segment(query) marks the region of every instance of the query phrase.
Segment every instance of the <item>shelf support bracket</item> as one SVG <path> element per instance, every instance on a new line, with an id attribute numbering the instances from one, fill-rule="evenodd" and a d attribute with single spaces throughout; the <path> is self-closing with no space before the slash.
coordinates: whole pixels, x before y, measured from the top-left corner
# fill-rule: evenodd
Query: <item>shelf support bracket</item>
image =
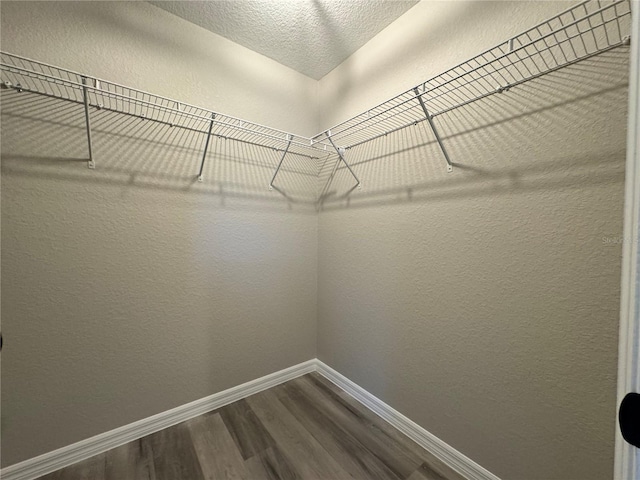
<path id="1" fill-rule="evenodd" d="M 269 191 L 274 189 L 286 197 L 287 195 L 281 190 L 274 186 L 274 182 L 280 170 L 286 156 L 293 140 L 293 136 L 287 133 L 287 138 L 288 142 L 286 147 L 283 153 L 276 169 L 269 183 Z"/>
<path id="2" fill-rule="evenodd" d="M 434 135 L 438 143 L 446 161 L 447 165 L 447 172 L 453 172 L 453 166 L 448 154 L 437 129 L 434 122 L 432 117 L 427 108 L 421 94 L 420 95 L 418 87 L 414 87 L 414 91 L 427 120 Z"/>
<path id="3" fill-rule="evenodd" d="M 326 193 L 338 169 L 338 166 L 341 161 L 347 168 L 357 183 L 342 196 L 348 196 L 355 188 L 361 189 L 361 183 L 357 176 L 353 170 L 344 157 L 345 153 L 345 149 L 337 146 L 331 137 L 331 131 L 329 130 L 325 132 L 326 137 L 329 141 L 337 153 L 339 158 L 336 162 L 334 166 L 331 174 L 320 196 L 319 200 L 320 204 L 327 196 Z"/>
<path id="4" fill-rule="evenodd" d="M 92 145 L 91 126 L 89 107 L 89 101 L 87 85 L 87 77 L 82 76 L 83 92 L 83 99 L 85 114 L 86 129 L 87 133 L 88 147 L 89 159 L 86 166 L 90 169 L 95 169 L 95 163 L 93 157 Z"/>
<path id="5" fill-rule="evenodd" d="M 212 129 L 213 127 L 214 121 L 216 117 L 215 113 L 212 113 L 204 148 L 203 154 L 199 171 L 197 178 L 199 182 L 203 182 L 203 171 L 207 153 L 210 141 Z"/>
<path id="6" fill-rule="evenodd" d="M 327 131 L 327 137 L 329 141 L 336 151 L 339 157 L 339 160 L 343 162 L 349 171 L 356 181 L 356 187 L 361 188 L 361 183 L 349 164 L 347 162 L 344 157 L 345 149 L 337 147 L 331 137 L 330 131 Z"/>

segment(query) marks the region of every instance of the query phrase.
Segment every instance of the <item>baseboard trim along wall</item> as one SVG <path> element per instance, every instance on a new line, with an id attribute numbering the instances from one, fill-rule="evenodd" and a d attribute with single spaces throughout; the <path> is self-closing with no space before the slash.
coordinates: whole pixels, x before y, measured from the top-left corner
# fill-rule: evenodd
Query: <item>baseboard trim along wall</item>
<path id="1" fill-rule="evenodd" d="M 469 480 L 500 480 L 499 478 L 398 412 L 364 389 L 319 360 L 313 359 L 178 407 L 95 436 L 56 450 L 2 469 L 0 475 L 3 480 L 32 480 L 129 442 L 169 427 L 308 373 L 316 371 L 344 390 L 368 408 Z"/>
<path id="2" fill-rule="evenodd" d="M 0 471 L 1 480 L 33 480 L 41 476 L 73 464 L 145 436 L 156 432 L 231 403 L 316 370 L 316 359 L 307 361 L 195 401 L 115 429 L 7 467 Z"/>
<path id="3" fill-rule="evenodd" d="M 321 361 L 317 360 L 317 371 L 329 380 L 348 393 L 365 406 L 438 458 L 447 465 L 469 480 L 500 480 L 499 478 L 411 420 L 394 409 L 364 389 Z"/>

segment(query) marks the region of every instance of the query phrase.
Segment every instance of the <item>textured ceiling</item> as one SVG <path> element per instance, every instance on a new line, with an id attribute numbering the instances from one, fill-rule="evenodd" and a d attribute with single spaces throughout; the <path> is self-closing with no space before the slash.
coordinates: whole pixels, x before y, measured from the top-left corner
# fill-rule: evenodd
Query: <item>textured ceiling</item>
<path id="1" fill-rule="evenodd" d="M 417 0 L 215 0 L 211 1 L 151 1 L 152 4 L 279 62 L 315 79 L 320 79 L 397 18 L 418 2 Z"/>

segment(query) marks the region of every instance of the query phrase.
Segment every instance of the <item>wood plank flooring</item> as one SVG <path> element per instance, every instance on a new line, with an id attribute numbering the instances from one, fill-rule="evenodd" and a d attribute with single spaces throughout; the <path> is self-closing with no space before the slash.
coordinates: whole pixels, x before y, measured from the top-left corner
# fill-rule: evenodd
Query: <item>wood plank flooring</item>
<path id="1" fill-rule="evenodd" d="M 321 375 L 311 373 L 203 415 L 114 449 L 40 478 L 46 480 L 322 480 L 360 479 L 365 480 L 464 480 L 460 476 Z"/>

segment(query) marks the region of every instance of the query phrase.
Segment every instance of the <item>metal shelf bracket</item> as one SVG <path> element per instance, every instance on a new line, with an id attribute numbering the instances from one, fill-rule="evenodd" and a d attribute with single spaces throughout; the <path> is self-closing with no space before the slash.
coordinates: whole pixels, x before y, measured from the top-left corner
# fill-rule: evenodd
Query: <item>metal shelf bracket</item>
<path id="1" fill-rule="evenodd" d="M 199 171 L 197 178 L 199 182 L 203 182 L 203 171 L 207 153 L 209 145 L 213 126 L 216 115 L 212 113 L 211 117 L 211 121 L 210 121 L 206 139 L 202 158 Z"/>
<path id="2" fill-rule="evenodd" d="M 427 120 L 436 139 L 444 156 L 445 160 L 447 164 L 447 172 L 450 173 L 453 171 L 453 166 L 448 154 L 445 148 L 443 143 L 432 117 L 427 108 L 422 96 L 419 91 L 418 87 L 414 87 L 414 91 Z"/>
<path id="3" fill-rule="evenodd" d="M 287 138 L 288 142 L 279 162 L 277 167 L 268 186 L 270 191 L 274 189 L 283 195 L 286 196 L 281 190 L 274 186 L 274 182 L 280 170 L 286 156 L 293 140 L 293 136 L 288 133 Z"/>
<path id="4" fill-rule="evenodd" d="M 357 183 L 347 191 L 343 196 L 348 196 L 355 188 L 361 189 L 361 182 L 345 158 L 346 149 L 336 145 L 331 137 L 331 130 L 327 130 L 325 133 L 326 137 L 337 153 L 339 158 L 336 162 L 319 198 L 318 202 L 320 205 L 327 196 L 327 192 L 334 178 L 339 166 L 340 162 L 344 163 L 344 164 Z"/>
<path id="5" fill-rule="evenodd" d="M 317 171 L 319 183 L 312 186 L 317 205 L 336 192 L 328 192 L 343 163 L 356 182 L 341 198 L 362 185 L 346 159 L 345 149 L 351 152 L 359 146 L 427 121 L 444 156 L 448 173 L 453 171 L 453 164 L 435 124 L 436 117 L 507 92 L 525 83 L 597 55 L 622 47 L 626 50 L 631 42 L 632 3 L 635 11 L 635 0 L 585 0 L 469 59 L 341 123 L 310 138 L 300 136 L 178 101 L 5 52 L 0 52 L 0 89 L 24 94 L 36 94 L 49 98 L 69 101 L 84 108 L 89 154 L 88 168 L 96 168 L 92 144 L 91 107 L 108 113 L 130 117 L 207 135 L 197 180 L 203 182 L 203 170 L 212 136 L 278 152 L 283 154 L 268 186 L 293 201 L 286 193 L 287 188 L 274 185 L 288 156 L 305 157 L 316 162 L 322 154 L 324 162 Z"/>
<path id="6" fill-rule="evenodd" d="M 87 77 L 82 76 L 82 81 L 83 101 L 84 103 L 85 119 L 87 135 L 88 147 L 89 159 L 86 166 L 90 169 L 95 169 L 95 162 L 93 156 L 92 146 L 91 125 L 89 107 L 89 101 L 87 85 Z"/>
<path id="7" fill-rule="evenodd" d="M 326 133 L 327 138 L 336 151 L 340 159 L 345 165 L 351 174 L 354 178 L 356 182 L 355 187 L 361 189 L 361 183 L 349 164 L 346 161 L 344 156 L 346 152 L 345 148 L 338 148 L 331 137 L 331 132 L 329 129 Z M 340 162 L 336 162 L 336 166 L 337 164 Z"/>

